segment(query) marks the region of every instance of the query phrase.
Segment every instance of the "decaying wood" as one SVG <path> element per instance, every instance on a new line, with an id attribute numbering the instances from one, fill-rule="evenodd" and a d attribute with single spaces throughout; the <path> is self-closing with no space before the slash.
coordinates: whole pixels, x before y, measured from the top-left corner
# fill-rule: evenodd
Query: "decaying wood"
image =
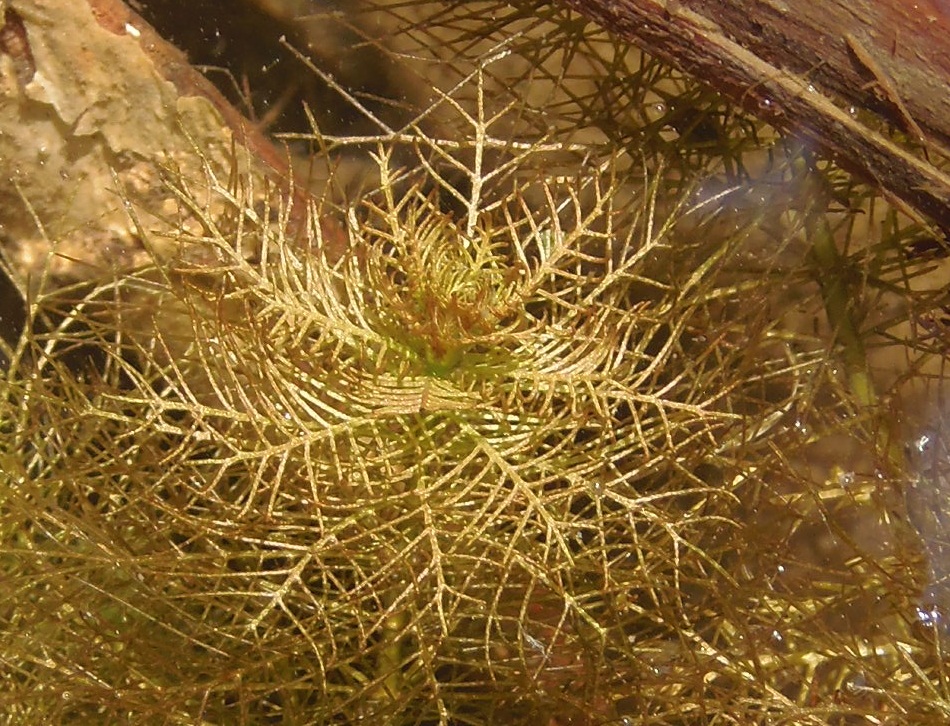
<path id="1" fill-rule="evenodd" d="M 182 213 L 162 177 L 171 168 L 184 184 L 202 185 L 210 172 L 226 182 L 232 172 L 262 178 L 276 168 L 276 178 L 288 178 L 284 158 L 174 49 L 119 0 L 0 0 L 0 221 L 5 257 L 23 287 L 35 289 L 43 272 L 59 283 L 94 278 L 144 263 L 155 250 L 146 251 L 125 204 L 131 202 L 142 210 L 140 221 L 173 248 Z"/>
<path id="2" fill-rule="evenodd" d="M 950 175 L 946 174 L 950 128 L 950 5 L 947 0 L 757 0 L 563 0 L 612 31 L 703 80 L 752 111 L 820 146 L 846 167 L 861 174 L 938 224 L 946 232 L 950 230 Z M 896 142 L 888 127 L 899 130 L 923 149 Z M 872 112 L 880 123 L 877 129 L 852 108 Z"/>
<path id="3" fill-rule="evenodd" d="M 186 55 L 159 35 L 151 26 L 121 0 L 86 0 L 92 12 L 101 26 L 119 35 L 126 34 L 128 26 L 138 30 L 139 46 L 150 59 L 159 74 L 174 85 L 180 95 L 186 97 L 200 97 L 208 100 L 222 117 L 226 125 L 237 138 L 253 152 L 254 156 L 281 175 L 286 176 L 288 172 L 287 157 L 273 146 L 267 138 L 242 113 L 232 106 L 211 82 L 190 64 Z"/>

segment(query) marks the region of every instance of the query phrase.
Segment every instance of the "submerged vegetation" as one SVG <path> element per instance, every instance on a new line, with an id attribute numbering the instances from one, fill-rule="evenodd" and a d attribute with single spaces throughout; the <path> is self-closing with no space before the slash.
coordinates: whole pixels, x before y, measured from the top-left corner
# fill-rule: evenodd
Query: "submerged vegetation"
<path id="1" fill-rule="evenodd" d="M 941 402 L 947 337 L 941 313 L 940 258 L 915 253 L 928 230 L 891 209 L 870 190 L 783 136 L 743 116 L 690 80 L 558 9 L 449 2 L 391 4 L 318 18 L 362 34 L 366 51 L 404 85 L 397 99 L 345 88 L 319 65 L 311 70 L 374 128 L 353 136 L 311 113 L 312 128 L 286 140 L 309 145 L 319 189 L 305 202 L 245 176 L 208 173 L 202 188 L 170 171 L 167 188 L 197 224 L 181 225 L 172 258 L 156 253 L 153 265 L 81 286 L 40 293 L 2 381 L 0 459 L 0 705 L 7 723 L 284 723 L 489 724 L 935 723 L 950 717 L 945 665 L 947 451 L 939 407 L 912 416 L 918 401 Z M 169 249 L 142 224 L 143 244 Z"/>

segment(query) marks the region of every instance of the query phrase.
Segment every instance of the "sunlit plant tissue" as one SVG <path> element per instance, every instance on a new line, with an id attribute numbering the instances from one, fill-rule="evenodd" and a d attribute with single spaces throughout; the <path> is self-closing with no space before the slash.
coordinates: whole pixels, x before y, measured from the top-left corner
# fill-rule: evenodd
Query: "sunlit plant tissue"
<path id="1" fill-rule="evenodd" d="M 4 382 L 0 460 L 3 589 L 0 604 L 3 703 L 33 723 L 384 723 L 389 724 L 844 723 L 845 717 L 901 712 L 915 723 L 950 710 L 934 633 L 913 620 L 929 571 L 911 530 L 895 517 L 891 489 L 872 474 L 883 458 L 876 420 L 850 392 L 829 335 L 821 333 L 828 283 L 815 271 L 804 230 L 813 198 L 777 209 L 758 203 L 807 195 L 814 174 L 846 195 L 871 194 L 828 167 L 805 169 L 793 143 L 742 117 L 689 81 L 560 12 L 538 7 L 532 14 L 500 6 L 468 44 L 478 12 L 462 5 L 431 21 L 385 11 L 403 47 L 391 54 L 427 101 L 397 126 L 358 94 L 346 95 L 379 129 L 375 135 L 340 137 L 314 127 L 308 135 L 327 180 L 312 198 L 208 171 L 206 189 L 170 174 L 168 189 L 199 223 L 174 237 L 179 255 L 86 288 L 42 296 L 32 313 L 52 326 L 26 336 Z M 853 216 L 831 204 L 826 216 L 841 235 Z M 883 240 L 850 262 L 897 255 Z M 359 185 L 336 174 L 355 158 L 362 169 Z M 169 247 L 141 225 L 145 247 Z M 828 458 L 835 445 L 849 449 L 848 462 Z M 904 692 L 887 696 L 898 671 Z"/>

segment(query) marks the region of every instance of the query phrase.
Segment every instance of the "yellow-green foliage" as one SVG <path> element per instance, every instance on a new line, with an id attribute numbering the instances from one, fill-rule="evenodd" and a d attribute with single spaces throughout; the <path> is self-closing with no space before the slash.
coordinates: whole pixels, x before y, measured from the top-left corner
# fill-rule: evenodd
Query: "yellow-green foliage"
<path id="1" fill-rule="evenodd" d="M 802 180 L 774 135 L 762 171 L 743 167 L 758 130 L 687 81 L 561 14 L 535 7 L 533 15 L 492 3 L 497 20 L 471 28 L 488 7 L 467 3 L 402 31 L 418 40 L 406 76 L 436 67 L 447 76 L 414 122 L 368 139 L 309 134 L 331 171 L 342 154 L 360 156 L 371 167 L 362 191 L 338 199 L 329 191 L 307 209 L 248 181 L 196 191 L 174 178 L 168 187 L 202 222 L 203 232 L 180 238 L 181 256 L 82 292 L 43 296 L 33 313 L 51 329 L 26 336 L 3 383 L 0 453 L 0 702 L 8 723 L 419 724 L 936 723 L 950 715 L 938 638 L 914 625 L 915 599 L 926 575 L 912 531 L 894 517 L 893 481 L 871 476 L 879 441 L 877 414 L 851 399 L 830 341 L 812 330 L 824 306 L 797 212 L 773 211 L 758 200 L 772 184 Z M 669 130 L 682 117 L 712 129 L 708 150 Z M 883 244 L 847 258 L 888 264 L 893 247 Z M 655 123 L 634 115 L 659 104 L 671 116 Z M 840 232 L 853 216 L 831 209 L 826 219 Z"/>

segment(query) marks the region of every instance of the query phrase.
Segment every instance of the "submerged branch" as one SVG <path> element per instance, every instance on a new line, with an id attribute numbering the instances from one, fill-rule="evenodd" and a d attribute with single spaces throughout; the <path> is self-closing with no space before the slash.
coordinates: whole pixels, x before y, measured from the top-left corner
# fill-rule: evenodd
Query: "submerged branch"
<path id="1" fill-rule="evenodd" d="M 950 228 L 950 177 L 946 170 L 950 132 L 950 96 L 945 92 L 950 80 L 950 17 L 940 3 L 860 0 L 757 2 L 745 0 L 563 0 L 569 5 L 628 41 L 696 76 L 759 116 L 801 135 L 838 161 L 936 222 L 946 233 Z M 906 140 L 926 153 L 912 150 L 881 128 L 898 128 Z"/>

